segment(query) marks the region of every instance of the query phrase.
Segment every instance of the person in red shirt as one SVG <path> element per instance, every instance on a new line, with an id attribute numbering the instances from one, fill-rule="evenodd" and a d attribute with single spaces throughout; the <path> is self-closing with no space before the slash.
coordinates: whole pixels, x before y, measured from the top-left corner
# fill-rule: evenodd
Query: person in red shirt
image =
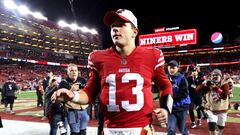
<path id="1" fill-rule="evenodd" d="M 42 83 L 42 80 L 38 80 L 37 84 L 38 83 L 36 90 L 37 98 L 37 107 L 43 107 L 43 97 L 44 91 Z"/>
<path id="2" fill-rule="evenodd" d="M 130 10 L 122 9 L 115 11 L 110 11 L 104 15 L 104 23 L 111 28 L 111 36 L 114 46 L 105 50 L 98 50 L 93 52 L 89 55 L 88 64 L 91 70 L 90 77 L 84 89 L 79 92 L 69 91 L 65 89 L 60 89 L 53 94 L 52 99 L 54 101 L 60 97 L 66 100 L 71 100 L 80 104 L 87 104 L 95 101 L 95 98 L 100 94 L 100 104 L 102 113 L 105 118 L 104 134 L 110 135 L 121 134 L 148 135 L 153 134 L 152 121 L 152 111 L 162 125 L 166 124 L 168 115 L 168 111 L 171 112 L 172 102 L 172 86 L 165 73 L 164 67 L 165 63 L 164 57 L 162 51 L 158 49 L 149 49 L 138 46 L 135 45 L 135 40 L 139 30 L 138 31 L 137 19 Z M 154 110 L 153 106 L 152 85 L 153 80 L 161 94 L 161 100 L 160 107 Z M 76 88 L 72 87 L 72 91 Z"/>

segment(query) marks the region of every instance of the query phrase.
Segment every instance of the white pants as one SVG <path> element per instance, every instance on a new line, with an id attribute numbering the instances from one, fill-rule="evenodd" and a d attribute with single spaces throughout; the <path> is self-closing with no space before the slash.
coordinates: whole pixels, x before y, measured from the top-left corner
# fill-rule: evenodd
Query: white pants
<path id="1" fill-rule="evenodd" d="M 225 123 L 227 119 L 227 112 L 223 113 L 219 113 L 215 114 L 211 111 L 208 110 L 207 112 L 208 116 L 207 122 L 212 122 L 217 123 L 217 125 L 221 126 L 225 126 Z"/>

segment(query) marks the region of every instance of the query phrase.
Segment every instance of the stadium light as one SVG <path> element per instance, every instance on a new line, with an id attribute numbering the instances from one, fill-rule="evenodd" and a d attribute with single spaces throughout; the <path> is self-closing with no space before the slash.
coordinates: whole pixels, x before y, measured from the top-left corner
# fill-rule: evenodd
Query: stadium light
<path id="1" fill-rule="evenodd" d="M 28 7 L 27 7 L 23 5 L 22 5 L 18 7 L 17 8 L 18 12 L 23 15 L 26 15 L 31 13 L 31 12 Z"/>
<path id="2" fill-rule="evenodd" d="M 79 28 L 77 24 L 73 23 L 74 24 L 69 25 L 71 29 L 75 31 Z"/>
<path id="3" fill-rule="evenodd" d="M 91 31 L 90 29 L 91 33 L 95 35 L 99 33 L 95 30 L 97 29 L 91 29 Z"/>
<path id="4" fill-rule="evenodd" d="M 17 5 L 13 2 L 15 1 L 9 0 L 4 0 L 3 3 L 4 6 L 9 9 L 16 9 L 17 7 Z"/>
<path id="5" fill-rule="evenodd" d="M 40 12 L 34 12 L 30 11 L 28 7 L 23 5 L 18 6 L 18 5 L 15 4 L 13 0 L 4 0 L 3 3 L 6 8 L 14 10 L 17 10 L 20 14 L 25 15 L 32 15 L 34 18 L 43 20 L 47 21 L 48 20 L 47 17 L 43 16 Z"/>
<path id="6" fill-rule="evenodd" d="M 31 13 L 35 18 L 40 19 L 47 21 L 48 20 L 47 17 L 43 16 L 42 13 L 38 12 L 33 12 Z"/>
<path id="7" fill-rule="evenodd" d="M 58 25 L 61 27 L 67 27 L 68 25 L 65 21 L 61 20 L 59 22 L 58 20 Z"/>
<path id="8" fill-rule="evenodd" d="M 80 27 L 76 24 L 75 23 L 69 24 L 62 20 L 60 20 L 59 22 L 58 20 L 58 25 L 61 27 L 68 27 L 72 30 L 74 31 L 79 30 L 80 30 L 85 33 L 87 33 L 87 32 L 92 34 L 95 35 L 99 33 L 94 29 L 90 29 L 85 26 L 81 27 Z"/>
<path id="9" fill-rule="evenodd" d="M 87 33 L 85 32 L 89 32 L 89 29 L 86 27 L 84 26 L 79 28 L 81 31 Z"/>

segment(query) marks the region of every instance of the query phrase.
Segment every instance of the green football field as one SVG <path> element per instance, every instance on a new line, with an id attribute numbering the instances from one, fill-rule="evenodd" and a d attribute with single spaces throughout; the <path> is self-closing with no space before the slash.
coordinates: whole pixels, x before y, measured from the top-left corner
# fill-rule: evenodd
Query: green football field
<path id="1" fill-rule="evenodd" d="M 233 98 L 230 100 L 235 101 L 240 101 L 240 84 L 236 84 L 238 85 L 234 85 L 233 94 Z M 158 95 L 158 93 L 153 93 L 153 97 L 157 97 Z"/>
<path id="2" fill-rule="evenodd" d="M 37 95 L 35 90 L 30 90 L 32 91 L 23 91 L 19 93 L 16 95 L 18 98 L 19 99 L 37 99 Z"/>
<path id="3" fill-rule="evenodd" d="M 32 100 L 37 100 L 37 98 L 36 91 L 34 90 L 30 91 L 23 91 L 19 93 L 16 94 L 18 98 L 16 99 L 19 101 L 23 100 L 27 100 L 29 99 L 32 101 L 30 102 L 34 102 Z M 227 121 L 228 122 L 240 123 L 240 117 L 238 115 L 240 115 L 239 112 L 240 114 L 240 111 L 237 111 L 233 109 L 233 106 L 229 111 L 229 113 Z M 231 101 L 238 102 L 240 103 L 240 84 L 234 86 L 233 94 L 234 96 Z M 154 93 L 154 97 L 158 96 L 156 95 L 158 94 Z M 236 115 L 235 117 L 232 116 L 234 115 L 237 114 Z M 34 101 L 35 104 L 36 101 Z M 232 115 L 229 114 L 234 114 Z"/>
<path id="4" fill-rule="evenodd" d="M 30 91 L 23 91 L 17 94 L 18 99 L 35 99 L 37 98 L 36 93 L 36 91 L 34 90 Z M 238 85 L 234 85 L 234 89 L 233 92 L 234 98 L 233 96 L 232 101 L 240 101 L 240 84 L 236 84 Z M 156 94 L 154 94 L 154 97 L 158 95 Z"/>
<path id="5" fill-rule="evenodd" d="M 238 85 L 234 85 L 233 93 L 234 97 L 233 96 L 232 101 L 240 101 L 240 84 L 236 84 Z"/>

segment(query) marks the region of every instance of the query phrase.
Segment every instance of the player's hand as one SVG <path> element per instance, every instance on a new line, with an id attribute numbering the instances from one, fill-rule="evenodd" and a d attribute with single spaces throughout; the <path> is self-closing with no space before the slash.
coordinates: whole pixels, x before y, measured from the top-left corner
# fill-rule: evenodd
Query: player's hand
<path id="1" fill-rule="evenodd" d="M 67 89 L 63 88 L 59 89 L 53 93 L 52 97 L 51 95 L 51 100 L 54 104 L 56 101 L 62 101 L 63 102 L 68 101 L 72 99 L 73 99 L 74 95 L 75 94 L 71 91 Z"/>
<path id="2" fill-rule="evenodd" d="M 160 124 L 162 127 L 166 127 L 167 122 L 168 118 L 168 113 L 166 109 L 160 108 L 158 108 L 154 110 L 155 115 L 157 119 L 160 123 Z"/>

